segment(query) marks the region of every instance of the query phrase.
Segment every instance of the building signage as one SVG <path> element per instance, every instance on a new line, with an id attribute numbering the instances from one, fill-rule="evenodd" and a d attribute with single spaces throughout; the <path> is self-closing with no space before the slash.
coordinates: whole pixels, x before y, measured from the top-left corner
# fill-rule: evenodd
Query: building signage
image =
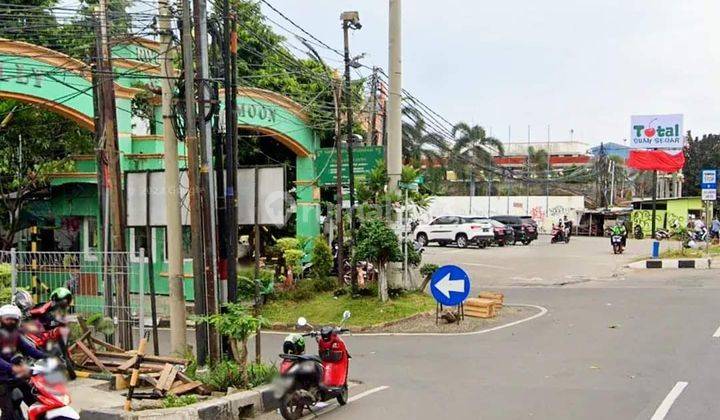
<path id="1" fill-rule="evenodd" d="M 238 104 L 237 111 L 238 118 L 245 120 L 258 120 L 276 124 L 277 116 L 277 110 L 272 107 L 259 104 L 244 104 Z"/>
<path id="2" fill-rule="evenodd" d="M 43 77 L 42 73 L 33 68 L 28 69 L 23 63 L 14 63 L 5 67 L 4 63 L 0 62 L 0 82 L 13 80 L 14 83 L 27 85 L 27 83 L 39 88 L 42 87 Z"/>
<path id="3" fill-rule="evenodd" d="M 683 114 L 671 114 L 669 115 L 637 115 L 631 117 L 631 135 L 630 147 L 642 149 L 681 149 L 684 145 Z"/>
<path id="4" fill-rule="evenodd" d="M 368 146 L 366 147 L 357 147 L 353 148 L 353 161 L 355 180 L 360 181 L 364 179 L 367 173 L 374 169 L 383 161 L 384 155 L 384 150 L 382 146 Z M 315 168 L 318 175 L 318 186 L 331 186 L 336 184 L 336 180 L 337 162 L 334 148 L 321 148 L 316 153 Z M 349 174 L 348 167 L 347 150 L 343 146 L 342 161 L 342 181 L 343 185 L 349 185 Z"/>
<path id="5" fill-rule="evenodd" d="M 701 190 L 702 200 L 707 201 L 713 201 L 717 200 L 717 169 L 703 169 L 701 175 Z"/>

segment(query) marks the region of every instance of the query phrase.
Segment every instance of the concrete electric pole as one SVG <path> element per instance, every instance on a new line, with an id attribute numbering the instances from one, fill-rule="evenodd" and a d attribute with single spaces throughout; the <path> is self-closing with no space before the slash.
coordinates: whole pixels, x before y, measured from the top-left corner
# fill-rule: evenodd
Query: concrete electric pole
<path id="1" fill-rule="evenodd" d="M 400 180 L 402 169 L 402 55 L 401 0 L 389 0 L 389 82 L 387 112 L 388 116 L 387 124 L 388 142 L 387 165 L 389 180 L 388 191 L 397 193 L 399 189 L 398 184 Z"/>
<path id="2" fill-rule="evenodd" d="M 178 154 L 177 140 L 173 128 L 173 117 L 172 106 L 173 94 L 171 80 L 175 75 L 173 64 L 174 49 L 172 37 L 169 10 L 167 0 L 159 0 L 159 12 L 158 27 L 160 34 L 160 63 L 163 127 L 165 179 L 166 224 L 168 259 L 168 274 L 170 306 L 171 352 L 175 354 L 183 354 L 187 346 L 186 329 L 186 318 L 183 279 L 183 264 L 182 233 Z"/>

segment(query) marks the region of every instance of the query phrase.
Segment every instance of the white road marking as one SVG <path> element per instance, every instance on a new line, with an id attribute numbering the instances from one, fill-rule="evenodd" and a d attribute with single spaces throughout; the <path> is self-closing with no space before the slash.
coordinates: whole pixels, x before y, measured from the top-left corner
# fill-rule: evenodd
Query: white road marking
<path id="1" fill-rule="evenodd" d="M 478 263 L 462 262 L 461 265 L 484 267 L 497 269 L 504 270 L 513 270 L 513 268 L 507 267 L 488 264 Z"/>
<path id="2" fill-rule="evenodd" d="M 383 391 L 389 388 L 389 386 L 380 386 L 363 392 L 356 395 L 352 396 L 348 399 L 348 402 L 352 402 L 360 399 L 375 393 L 378 392 Z"/>
<path id="3" fill-rule="evenodd" d="M 719 338 L 720 336 L 720 327 L 718 327 L 718 328 L 715 332 L 712 337 L 715 338 Z"/>
<path id="4" fill-rule="evenodd" d="M 675 401 L 683 391 L 688 384 L 688 382 L 683 382 L 681 381 L 676 383 L 669 393 L 665 398 L 657 409 L 654 414 L 651 418 L 651 420 L 663 420 L 666 416 Z"/>

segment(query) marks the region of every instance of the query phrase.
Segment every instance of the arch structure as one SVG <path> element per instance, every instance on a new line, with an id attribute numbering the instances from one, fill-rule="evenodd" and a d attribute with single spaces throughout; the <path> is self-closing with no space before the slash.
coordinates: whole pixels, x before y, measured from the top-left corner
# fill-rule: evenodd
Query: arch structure
<path id="1" fill-rule="evenodd" d="M 0 38 L 0 98 L 13 99 L 37 105 L 67 117 L 90 130 L 94 130 L 94 112 L 91 70 L 87 64 L 59 52 L 37 45 Z M 296 155 L 297 234 L 311 236 L 319 234 L 319 190 L 317 186 L 314 160 L 319 144 L 317 137 L 308 123 L 309 118 L 299 104 L 278 93 L 254 88 L 239 88 L 237 98 L 238 126 L 276 139 Z M 115 85 L 121 167 L 123 171 L 163 169 L 162 116 L 158 100 L 154 102 L 154 135 L 133 134 L 132 99 L 143 90 L 133 87 L 139 84 L 159 86 L 159 68 L 157 59 L 160 45 L 152 41 L 138 39 L 113 47 L 113 66 L 116 74 Z M 88 156 L 76 156 L 75 172 L 55 174 L 53 185 L 97 182 L 95 160 Z M 185 152 L 184 144 L 179 144 L 179 151 L 182 165 Z"/>

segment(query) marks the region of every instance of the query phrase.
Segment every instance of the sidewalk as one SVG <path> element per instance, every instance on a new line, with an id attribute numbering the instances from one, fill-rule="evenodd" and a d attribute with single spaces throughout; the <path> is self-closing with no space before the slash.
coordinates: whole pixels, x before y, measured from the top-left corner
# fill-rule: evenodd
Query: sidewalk
<path id="1" fill-rule="evenodd" d="M 79 412 L 86 409 L 110 408 L 115 407 L 122 407 L 125 399 L 120 393 L 107 391 L 107 381 L 85 378 L 79 378 L 68 383 L 68 390 L 72 399 L 71 406 Z"/>

